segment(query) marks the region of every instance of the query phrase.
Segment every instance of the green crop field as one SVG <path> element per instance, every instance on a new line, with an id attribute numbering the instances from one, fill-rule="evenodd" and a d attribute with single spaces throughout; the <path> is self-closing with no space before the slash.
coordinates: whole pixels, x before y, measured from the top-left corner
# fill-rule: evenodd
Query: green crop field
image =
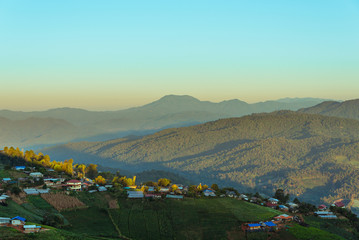
<path id="1" fill-rule="evenodd" d="M 1 206 L 0 204 L 0 209 L 1 217 L 12 217 L 19 216 L 23 217 L 32 222 L 40 222 L 42 221 L 42 217 L 41 214 L 37 213 L 26 208 L 21 205 L 19 205 L 11 200 L 7 200 L 8 206 Z"/>
<path id="2" fill-rule="evenodd" d="M 245 202 L 227 198 L 217 199 L 187 199 L 183 201 L 172 200 L 144 202 L 141 200 L 122 200 L 120 203 L 120 209 L 111 211 L 119 211 L 116 215 L 118 219 L 117 222 L 122 234 L 135 239 L 220 239 L 225 237 L 227 231 L 233 230 L 238 231 L 242 222 L 253 221 L 267 220 L 280 213 L 278 211 Z"/>
<path id="3" fill-rule="evenodd" d="M 98 207 L 99 205 L 98 199 L 100 194 L 89 196 L 82 196 L 79 198 L 91 206 L 88 209 L 65 212 L 63 214 L 71 224 L 71 232 L 86 234 L 92 236 L 115 237 L 121 235 L 134 239 L 225 239 L 228 231 L 235 231 L 239 234 L 243 234 L 240 230 L 241 223 L 251 221 L 268 220 L 281 212 L 245 202 L 227 198 L 205 199 L 188 199 L 181 201 L 176 200 L 150 201 L 123 199 L 120 200 L 120 209 L 113 209 L 107 210 Z M 93 203 L 85 198 L 93 198 Z"/>
<path id="4" fill-rule="evenodd" d="M 119 209 L 108 209 L 107 201 L 104 197 L 107 193 L 99 193 L 93 194 L 81 193 L 76 196 L 85 202 L 89 208 L 62 212 L 67 224 L 64 229 L 54 229 L 33 235 L 23 235 L 7 228 L 2 228 L 0 232 L 0 239 L 27 239 L 31 237 L 35 239 L 122 239 L 183 239 L 247 239 L 251 240 L 258 239 L 271 239 L 275 240 L 284 239 L 292 240 L 327 239 L 356 239 L 351 233 L 351 229 L 347 229 L 349 225 L 347 220 L 325 220 L 314 217 L 305 217 L 305 220 L 311 227 L 303 227 L 296 224 L 289 224 L 288 229 L 275 233 L 269 233 L 262 232 L 245 234 L 240 227 L 243 222 L 255 222 L 268 220 L 282 212 L 235 199 L 227 198 L 197 199 L 173 200 L 169 199 L 152 201 L 128 199 L 119 199 Z M 9 199 L 7 207 L 0 206 L 1 217 L 13 217 L 18 215 L 27 218 L 29 222 L 40 224 L 44 213 L 50 212 L 57 213 L 55 209 L 39 196 L 27 196 L 27 203 L 19 205 Z"/>
<path id="5" fill-rule="evenodd" d="M 70 222 L 71 226 L 66 229 L 70 231 L 78 234 L 82 234 L 87 237 L 94 236 L 112 237 L 113 238 L 118 237 L 118 234 L 113 224 L 112 223 L 106 210 L 92 207 L 85 209 L 80 209 L 72 211 L 66 211 L 62 213 L 66 219 Z"/>
<path id="6" fill-rule="evenodd" d="M 311 227 L 304 227 L 296 224 L 291 228 L 290 229 L 290 233 L 291 233 L 299 240 L 343 240 L 346 239 L 339 236 L 320 229 L 319 228 Z"/>
<path id="7" fill-rule="evenodd" d="M 315 227 L 320 229 L 340 236 L 346 239 L 358 239 L 350 232 L 354 229 L 351 229 L 349 222 L 349 220 L 345 219 L 322 219 L 318 217 L 313 216 L 309 216 L 304 218 L 306 223 L 308 223 L 310 226 Z"/>

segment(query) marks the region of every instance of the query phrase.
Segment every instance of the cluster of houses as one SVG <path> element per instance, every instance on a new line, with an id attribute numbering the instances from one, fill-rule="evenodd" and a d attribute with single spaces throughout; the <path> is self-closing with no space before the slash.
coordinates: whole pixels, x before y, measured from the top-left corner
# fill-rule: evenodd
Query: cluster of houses
<path id="1" fill-rule="evenodd" d="M 289 215 L 285 214 L 283 214 L 273 218 L 271 221 L 264 222 L 248 223 L 242 225 L 242 229 L 247 232 L 253 232 L 266 231 L 273 232 L 278 230 L 284 226 L 283 223 L 287 223 L 293 221 L 294 217 L 294 216 Z"/>
<path id="2" fill-rule="evenodd" d="M 188 186 L 184 186 L 181 184 L 171 184 L 170 186 L 166 187 L 162 187 L 156 188 L 152 186 L 144 186 L 146 187 L 144 188 L 148 190 L 143 191 L 140 189 L 136 189 L 136 186 L 128 186 L 123 189 L 127 190 L 127 194 L 129 199 L 143 199 L 141 198 L 150 199 L 160 199 L 164 198 L 171 199 L 184 199 L 184 197 L 188 192 Z M 215 197 L 217 196 L 214 189 L 208 188 L 202 191 L 202 192 L 204 196 L 209 197 Z M 175 191 L 171 191 L 173 185 L 177 185 L 177 190 Z"/>
<path id="3" fill-rule="evenodd" d="M 158 189 L 152 186 L 146 186 L 147 190 L 143 191 L 139 189 L 136 189 L 136 186 L 132 186 L 124 187 L 125 190 L 127 190 L 127 197 L 130 199 L 144 199 L 142 198 L 151 199 L 161 199 L 165 197 L 165 198 L 174 199 L 183 199 L 184 197 L 183 193 L 184 194 L 188 191 L 188 187 L 186 187 L 181 184 L 177 184 L 175 185 L 179 188 L 175 192 L 171 191 L 171 187 L 161 187 Z"/>
<path id="4" fill-rule="evenodd" d="M 328 211 L 328 207 L 325 205 L 323 204 L 318 206 L 318 211 L 314 212 L 314 215 L 320 217 L 318 218 L 327 219 L 335 219 L 339 218 L 333 213 L 334 212 Z M 331 205 L 334 207 L 345 208 L 345 204 L 342 199 L 336 201 Z"/>
<path id="5" fill-rule="evenodd" d="M 22 217 L 18 216 L 11 218 L 4 217 L 0 217 L 0 227 L 3 226 L 10 227 L 18 230 L 24 233 L 34 233 L 38 232 L 42 230 L 41 226 L 33 225 L 26 225 L 26 219 Z"/>
<path id="6" fill-rule="evenodd" d="M 27 188 L 26 187 L 22 189 L 27 195 L 33 195 L 40 194 L 49 193 L 51 188 L 52 189 L 72 190 L 76 191 L 87 190 L 91 186 L 96 184 L 90 179 L 86 178 L 79 180 L 75 179 L 71 179 L 67 181 L 64 177 L 59 176 L 55 177 L 45 177 L 43 173 L 39 172 L 33 172 L 33 167 L 28 171 L 24 170 L 27 168 L 24 166 L 17 166 L 13 168 L 18 171 L 21 171 L 29 175 L 28 177 L 24 177 L 16 179 L 7 178 L 3 178 L 1 182 L 2 185 L 7 184 L 18 184 L 18 186 L 21 186 L 23 182 L 31 181 L 43 179 L 43 182 L 46 188 L 42 187 L 42 188 L 37 187 Z M 55 171 L 52 169 L 47 169 L 48 174 Z M 100 187 L 99 191 L 105 191 L 104 187 Z M 56 175 L 55 173 L 50 175 Z M 2 202 L 0 197 L 0 203 Z M 1 185 L 0 188 L 1 190 Z"/>
<path id="7" fill-rule="evenodd" d="M 50 174 L 57 177 L 44 177 L 43 173 L 37 172 L 25 171 L 25 166 L 18 166 L 14 169 L 27 173 L 30 178 L 36 180 L 43 179 L 45 187 L 37 188 L 24 188 L 23 191 L 28 195 L 32 195 L 49 193 L 50 189 L 57 189 L 79 191 L 88 190 L 89 193 L 106 191 L 113 186 L 112 185 L 98 186 L 93 180 L 86 178 L 80 180 L 74 179 L 67 180 L 64 178 L 55 174 Z M 127 190 L 127 197 L 130 199 L 160 199 L 164 198 L 171 199 L 183 199 L 188 192 L 188 186 L 184 186 L 181 184 L 174 184 L 167 187 L 160 187 L 146 186 L 140 189 L 136 186 L 125 187 L 124 190 Z M 226 191 L 225 194 L 216 194 L 216 191 L 210 188 L 208 188 L 201 191 L 204 197 L 229 197 L 280 210 L 284 212 L 290 212 L 294 213 L 297 211 L 298 205 L 291 202 L 285 205 L 279 204 L 279 200 L 275 198 L 269 198 L 263 201 L 263 197 L 249 197 L 244 194 L 237 195 L 235 191 Z M 259 231 L 276 231 L 283 225 L 282 223 L 293 221 L 293 216 L 285 214 L 283 214 L 273 218 L 273 220 L 264 222 L 248 223 L 242 225 L 243 230 L 248 232 Z M 26 219 L 25 219 L 18 216 L 13 218 L 8 218 L 0 217 L 0 226 L 7 226 L 15 228 L 26 233 L 40 232 L 42 226 L 30 225 L 25 225 Z M 314 215 L 324 219 L 336 219 L 337 217 L 334 213 L 327 211 L 327 207 L 324 205 L 320 205 Z M 18 183 L 28 179 L 24 178 L 20 178 L 16 181 L 9 178 L 3 178 L 2 182 L 6 184 Z M 4 194 L 0 196 L 0 204 L 6 204 L 6 199 L 10 197 Z M 345 204 L 341 201 L 335 201 L 332 206 L 341 207 L 345 207 Z M 90 190 L 90 187 L 96 185 L 96 190 Z M 177 186 L 175 191 L 171 190 L 173 185 Z M 48 169 L 49 173 L 54 170 Z"/>

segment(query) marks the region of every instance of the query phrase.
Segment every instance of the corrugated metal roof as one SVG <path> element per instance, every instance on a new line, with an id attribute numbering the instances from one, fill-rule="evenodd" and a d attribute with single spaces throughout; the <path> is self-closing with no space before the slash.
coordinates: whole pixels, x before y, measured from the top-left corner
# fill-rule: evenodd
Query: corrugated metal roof
<path id="1" fill-rule="evenodd" d="M 333 215 L 333 212 L 325 211 L 316 211 L 318 212 L 314 212 L 314 214 L 321 215 Z"/>
<path id="2" fill-rule="evenodd" d="M 23 226 L 26 230 L 26 228 L 36 228 L 38 226 L 34 225 L 25 225 Z"/>
<path id="3" fill-rule="evenodd" d="M 179 199 L 183 199 L 183 195 L 172 195 L 168 194 L 167 193 L 166 198 Z"/>
<path id="4" fill-rule="evenodd" d="M 262 226 L 258 223 L 254 223 L 256 224 L 248 224 L 249 227 L 258 227 Z"/>
<path id="5" fill-rule="evenodd" d="M 263 223 L 267 226 L 271 227 L 278 226 L 276 224 L 270 221 L 268 222 Z"/>
<path id="6" fill-rule="evenodd" d="M 26 221 L 26 219 L 19 216 L 17 216 L 13 218 L 10 220 L 15 220 Z"/>
<path id="7" fill-rule="evenodd" d="M 319 215 L 320 218 L 337 218 L 337 216 L 335 215 Z"/>

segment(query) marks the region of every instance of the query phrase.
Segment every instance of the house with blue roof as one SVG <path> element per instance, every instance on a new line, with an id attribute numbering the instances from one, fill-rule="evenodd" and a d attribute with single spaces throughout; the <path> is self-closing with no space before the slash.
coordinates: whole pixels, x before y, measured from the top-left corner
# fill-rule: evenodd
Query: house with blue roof
<path id="1" fill-rule="evenodd" d="M 264 230 L 268 231 L 273 232 L 277 230 L 277 224 L 275 224 L 275 223 L 271 221 L 268 221 L 263 223 L 262 224 L 263 231 Z"/>
<path id="2" fill-rule="evenodd" d="M 22 171 L 20 170 L 25 170 L 26 167 L 24 166 L 15 166 L 15 170 Z"/>
<path id="3" fill-rule="evenodd" d="M 278 206 L 280 210 L 287 211 L 290 209 L 286 206 L 284 205 L 280 205 Z"/>
<path id="4" fill-rule="evenodd" d="M 248 229 L 246 230 L 251 231 L 260 231 L 261 229 L 261 224 L 257 223 L 250 223 L 252 224 L 248 224 Z"/>
<path id="5" fill-rule="evenodd" d="M 11 181 L 11 178 L 3 178 L 3 182 L 7 182 Z"/>
<path id="6" fill-rule="evenodd" d="M 11 219 L 11 224 L 16 226 L 17 225 L 24 225 L 26 221 L 26 219 L 22 217 L 18 216 L 15 217 Z"/>

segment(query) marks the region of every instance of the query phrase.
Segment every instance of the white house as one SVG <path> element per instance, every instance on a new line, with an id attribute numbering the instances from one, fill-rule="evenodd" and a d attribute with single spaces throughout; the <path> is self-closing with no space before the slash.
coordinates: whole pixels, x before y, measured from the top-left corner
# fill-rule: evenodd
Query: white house
<path id="1" fill-rule="evenodd" d="M 141 191 L 128 191 L 127 194 L 128 194 L 128 198 L 143 198 L 144 196 L 143 192 Z"/>
<path id="2" fill-rule="evenodd" d="M 34 172 L 29 174 L 30 177 L 39 178 L 43 177 L 43 174 L 39 172 Z"/>
<path id="3" fill-rule="evenodd" d="M 213 190 L 209 189 L 205 189 L 203 192 L 204 195 L 207 196 L 215 197 L 216 195 Z"/>
<path id="4" fill-rule="evenodd" d="M 273 204 L 278 204 L 279 200 L 274 198 L 269 198 L 268 201 L 269 202 Z"/>
<path id="5" fill-rule="evenodd" d="M 0 217 L 0 226 L 3 225 L 9 224 L 11 221 L 11 219 L 10 218 Z"/>
<path id="6" fill-rule="evenodd" d="M 70 180 L 66 182 L 67 186 L 68 189 L 73 190 L 81 190 L 81 181 L 75 179 L 71 179 L 73 180 Z"/>
<path id="7" fill-rule="evenodd" d="M 31 225 L 24 225 L 23 227 L 24 229 L 24 233 L 32 233 L 39 232 L 41 230 L 41 226 Z"/>
<path id="8" fill-rule="evenodd" d="M 27 219 L 17 216 L 11 219 L 11 224 L 16 226 L 19 225 L 24 225 L 26 220 Z"/>
<path id="9" fill-rule="evenodd" d="M 160 192 L 170 192 L 170 190 L 171 189 L 167 188 L 162 187 L 159 191 Z"/>

